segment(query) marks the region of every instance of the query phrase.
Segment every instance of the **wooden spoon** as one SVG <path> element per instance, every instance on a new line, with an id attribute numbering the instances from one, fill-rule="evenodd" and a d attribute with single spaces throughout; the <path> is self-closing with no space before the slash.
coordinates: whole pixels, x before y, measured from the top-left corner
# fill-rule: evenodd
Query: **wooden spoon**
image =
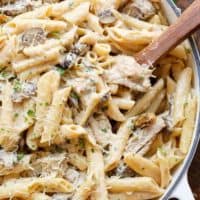
<path id="1" fill-rule="evenodd" d="M 194 30 L 200 26 L 200 0 L 195 0 L 183 13 L 177 20 L 177 21 L 168 28 L 161 36 L 156 39 L 145 48 L 141 51 L 135 55 L 135 57 L 138 63 L 150 65 L 154 63 L 163 55 L 165 54 L 174 47 L 182 41 L 187 38 L 187 36 L 191 34 Z"/>

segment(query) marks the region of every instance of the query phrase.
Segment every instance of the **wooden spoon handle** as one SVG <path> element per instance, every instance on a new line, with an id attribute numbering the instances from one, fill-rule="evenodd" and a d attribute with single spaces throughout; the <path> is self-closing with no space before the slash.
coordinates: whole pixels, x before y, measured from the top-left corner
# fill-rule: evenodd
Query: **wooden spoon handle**
<path id="1" fill-rule="evenodd" d="M 151 43 L 145 48 L 140 52 L 135 55 L 135 57 L 138 63 L 143 64 L 152 64 L 159 59 L 159 58 L 170 50 L 178 44 L 183 40 L 193 31 L 200 25 L 200 0 L 195 0 L 183 13 L 174 24 L 173 24 L 158 38 Z"/>

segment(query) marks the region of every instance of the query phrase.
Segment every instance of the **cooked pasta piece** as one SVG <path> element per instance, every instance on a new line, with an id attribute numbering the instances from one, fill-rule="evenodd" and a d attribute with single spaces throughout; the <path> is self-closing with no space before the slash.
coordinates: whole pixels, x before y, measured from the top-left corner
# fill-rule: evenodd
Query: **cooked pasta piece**
<path id="1" fill-rule="evenodd" d="M 196 96 L 190 95 L 189 95 L 187 100 L 187 104 L 186 105 L 184 114 L 185 118 L 185 120 L 183 124 L 181 136 L 180 134 L 180 150 L 184 153 L 186 154 L 188 152 L 190 145 L 190 144 L 192 140 L 192 136 L 191 134 L 194 128 L 194 125 L 196 113 L 195 114 L 197 103 Z"/>
<path id="2" fill-rule="evenodd" d="M 154 163 L 148 159 L 145 158 L 137 154 L 133 155 L 129 153 L 130 154 L 125 155 L 124 161 L 128 166 L 139 174 L 143 176 L 145 176 L 152 177 L 159 185 L 160 183 L 160 171 L 158 166 Z"/>
<path id="3" fill-rule="evenodd" d="M 141 113 L 145 111 L 151 104 L 151 103 L 156 95 L 163 89 L 164 85 L 164 82 L 161 78 L 144 96 L 139 100 L 137 102 L 128 112 L 126 116 L 128 117 L 136 115 Z"/>
<path id="4" fill-rule="evenodd" d="M 62 89 L 56 91 L 53 96 L 52 103 L 47 113 L 47 115 L 45 119 L 44 120 L 45 124 L 44 125 L 44 129 L 42 133 L 41 140 L 40 142 L 43 143 L 47 143 L 45 142 L 51 143 L 51 141 L 55 138 L 58 133 L 59 126 L 62 118 L 63 108 L 64 110 L 64 105 L 67 100 L 71 90 L 70 86 L 66 88 Z"/>
<path id="5" fill-rule="evenodd" d="M 27 30 L 31 28 L 39 27 L 43 27 L 47 32 L 58 31 L 66 30 L 67 26 L 67 24 L 65 22 L 57 20 L 39 19 L 17 19 L 8 23 L 8 27 L 12 29 L 12 33 L 17 34 L 22 33 L 22 32 Z"/>
<path id="6" fill-rule="evenodd" d="M 104 200 L 108 199 L 108 194 L 105 181 L 104 166 L 103 154 L 102 153 L 99 149 L 93 148 L 91 145 L 87 144 L 86 148 L 88 160 L 90 162 L 89 171 L 90 176 L 94 179 L 95 183 L 95 191 L 91 194 L 91 198 L 98 200 Z"/>
<path id="7" fill-rule="evenodd" d="M 173 115 L 173 124 L 174 126 L 179 125 L 180 122 L 181 124 L 184 119 L 184 107 L 188 97 L 190 88 L 191 88 L 192 70 L 192 69 L 188 67 L 189 68 L 185 68 L 181 73 L 177 82 L 176 91 L 175 91 Z"/>
<path id="8" fill-rule="evenodd" d="M 86 20 L 89 13 L 89 9 L 90 3 L 88 2 L 83 2 L 83 3 L 76 7 L 70 11 L 64 14 L 63 17 L 66 21 L 70 22 L 70 23 L 78 25 L 79 24 Z M 79 13 L 78 15 L 76 14 Z"/>
<path id="9" fill-rule="evenodd" d="M 56 61 L 59 57 L 59 53 L 60 47 L 58 47 L 54 48 L 50 49 L 52 50 L 46 51 L 41 55 L 35 58 L 32 58 L 23 60 L 16 62 L 13 63 L 13 69 L 18 73 L 29 69 L 35 66 L 41 66 L 41 65 L 51 61 Z"/>
<path id="10" fill-rule="evenodd" d="M 161 184 L 160 184 L 162 188 L 164 188 L 170 183 L 171 179 L 170 168 L 169 164 L 169 160 L 164 156 L 163 157 L 162 151 L 158 151 L 157 153 L 158 157 L 158 161 L 160 169 L 161 180 Z"/>
<path id="11" fill-rule="evenodd" d="M 33 193 L 31 196 L 31 200 L 50 200 L 53 199 L 49 196 L 45 194 L 41 193 Z"/>
<path id="12" fill-rule="evenodd" d="M 35 177 L 33 178 L 26 178 L 16 179 L 12 179 L 6 182 L 0 186 L 0 199 L 7 199 L 15 197 L 25 199 L 30 198 L 32 193 L 37 192 L 42 192 L 44 191 L 50 193 L 54 193 L 55 191 L 59 192 L 68 193 L 72 191 L 73 190 L 72 186 L 69 182 L 64 179 L 60 178 L 39 178 Z"/>
<path id="13" fill-rule="evenodd" d="M 164 192 L 163 191 L 156 183 L 152 178 L 144 177 L 126 178 L 118 178 L 114 177 L 106 180 L 106 181 L 108 188 L 109 191 L 114 193 L 127 192 L 149 192 L 154 193 L 158 195 L 160 195 Z"/>
<path id="14" fill-rule="evenodd" d="M 109 151 L 108 156 L 106 159 L 105 170 L 108 171 L 109 171 L 115 168 L 118 164 L 120 160 L 127 143 L 128 140 L 132 130 L 131 129 L 131 128 L 133 124 L 133 119 L 129 119 L 121 125 L 117 133 L 116 137 L 114 137 L 112 143 L 111 141 L 111 146 Z"/>
<path id="15" fill-rule="evenodd" d="M 46 73 L 39 79 L 37 87 L 36 112 L 35 116 L 37 120 L 32 130 L 29 131 L 27 137 L 27 143 L 30 149 L 36 149 L 38 145 L 37 139 L 42 135 L 42 132 L 44 127 L 44 123 L 45 123 L 44 119 L 47 113 L 52 100 L 53 94 L 58 88 L 59 87 L 60 79 L 60 75 L 55 71 L 51 71 Z M 51 80 L 54 80 L 54 82 L 51 82 Z"/>

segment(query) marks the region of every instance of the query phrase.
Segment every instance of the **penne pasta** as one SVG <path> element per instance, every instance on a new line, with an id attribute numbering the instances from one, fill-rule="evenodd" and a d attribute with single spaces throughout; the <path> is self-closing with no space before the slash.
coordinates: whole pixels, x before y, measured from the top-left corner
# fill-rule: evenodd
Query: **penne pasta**
<path id="1" fill-rule="evenodd" d="M 143 157 L 137 154 L 133 155 L 129 153 L 130 154 L 125 155 L 124 161 L 131 169 L 135 171 L 139 174 L 143 176 L 147 176 L 153 178 L 159 185 L 160 183 L 160 178 L 161 176 L 159 167 L 151 161 L 150 160 Z"/>
<path id="2" fill-rule="evenodd" d="M 12 0 L 8 5 L 6 0 L 0 3 L 0 36 L 0 190 L 0 200 L 14 199 L 43 200 L 71 199 L 76 200 L 136 200 L 159 199 L 167 191 L 177 166 L 183 161 L 189 151 L 196 122 L 196 115 L 198 108 L 197 93 L 192 62 L 191 49 L 188 42 L 183 42 L 163 56 L 155 63 L 151 63 L 147 66 L 137 63 L 135 55 L 163 33 L 168 27 L 168 20 L 164 15 L 162 9 L 162 3 L 157 0 L 59 0 L 21 1 Z"/>

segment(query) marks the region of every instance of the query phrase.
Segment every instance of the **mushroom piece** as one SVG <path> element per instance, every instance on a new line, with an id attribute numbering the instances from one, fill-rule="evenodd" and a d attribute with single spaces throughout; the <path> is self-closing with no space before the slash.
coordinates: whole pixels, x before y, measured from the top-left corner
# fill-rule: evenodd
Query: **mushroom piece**
<path id="1" fill-rule="evenodd" d="M 89 49 L 89 46 L 86 44 L 80 43 L 76 43 L 78 44 L 75 44 L 71 51 L 71 53 L 73 53 L 77 55 L 82 56 L 86 54 Z"/>
<path id="2" fill-rule="evenodd" d="M 99 22 L 105 25 L 113 24 L 116 20 L 116 19 L 111 10 L 110 9 L 106 9 L 104 10 L 98 14 L 99 18 Z"/>
<path id="3" fill-rule="evenodd" d="M 137 128 L 143 128 L 147 127 L 151 125 L 156 121 L 156 117 L 154 113 L 146 113 L 139 115 L 135 121 L 134 125 L 136 129 Z"/>
<path id="4" fill-rule="evenodd" d="M 78 57 L 77 54 L 71 52 L 67 53 L 64 57 L 65 58 L 61 61 L 60 65 L 63 69 L 67 69 L 72 67 L 74 65 L 77 58 Z"/>
<path id="5" fill-rule="evenodd" d="M 6 1 L 4 0 L 2 4 L 0 1 L 1 8 L 0 6 L 0 12 L 6 15 L 11 16 L 15 16 L 31 10 L 33 9 L 33 3 L 29 0 L 20 0 L 16 1 L 12 0 L 8 0 Z"/>
<path id="6" fill-rule="evenodd" d="M 145 20 L 154 15 L 155 13 L 155 9 L 150 1 L 146 0 L 134 0 L 134 1 L 127 4 L 122 10 L 122 12 L 127 14 L 133 17 L 135 17 L 139 19 Z"/>
<path id="7" fill-rule="evenodd" d="M 34 96 L 36 94 L 36 90 L 37 88 L 35 84 L 31 82 L 26 82 L 22 84 L 22 90 L 23 94 L 27 97 Z"/>
<path id="8" fill-rule="evenodd" d="M 25 99 L 27 99 L 36 94 L 36 90 L 37 88 L 35 84 L 31 82 L 25 82 L 23 83 L 19 86 L 18 87 L 17 91 L 15 88 L 13 94 L 11 96 L 12 101 L 16 103 L 20 103 L 21 102 Z"/>
<path id="9" fill-rule="evenodd" d="M 43 44 L 46 40 L 46 35 L 45 31 L 42 28 L 38 27 L 34 27 L 36 28 L 32 28 L 22 33 L 21 37 L 20 38 L 20 45 L 23 47 L 36 46 L 40 44 Z"/>

